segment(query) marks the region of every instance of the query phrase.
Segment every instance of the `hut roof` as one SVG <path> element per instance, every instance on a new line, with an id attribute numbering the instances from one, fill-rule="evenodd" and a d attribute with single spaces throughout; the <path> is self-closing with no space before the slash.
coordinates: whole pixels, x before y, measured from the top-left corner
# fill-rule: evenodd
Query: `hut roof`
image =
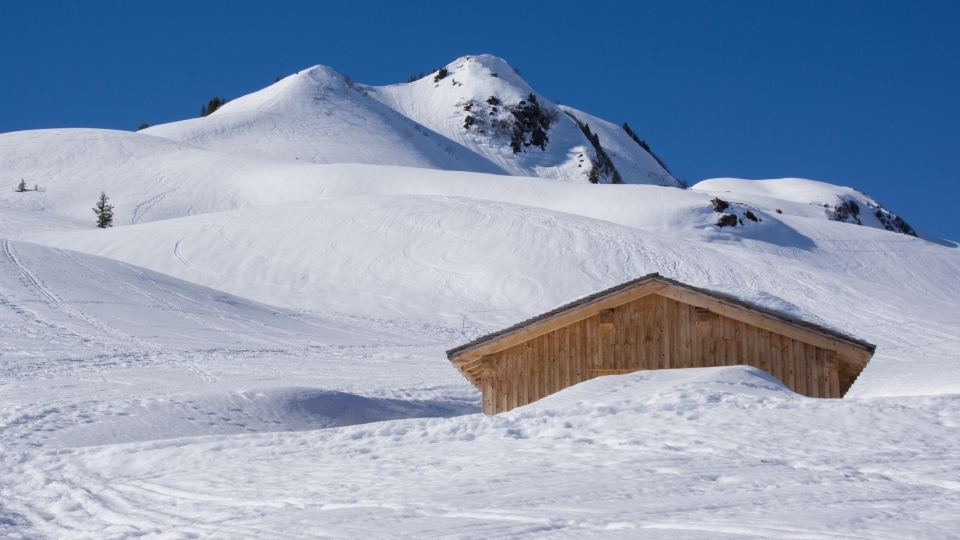
<path id="1" fill-rule="evenodd" d="M 494 332 L 447 351 L 447 356 L 450 360 L 465 353 L 492 343 L 516 333 L 558 317 L 647 284 L 656 283 L 710 297 L 716 301 L 775 320 L 848 345 L 872 353 L 876 350 L 876 346 L 860 339 L 736 298 L 730 295 L 706 289 L 695 287 L 661 276 L 656 272 L 644 276 L 578 299 L 499 331 Z"/>

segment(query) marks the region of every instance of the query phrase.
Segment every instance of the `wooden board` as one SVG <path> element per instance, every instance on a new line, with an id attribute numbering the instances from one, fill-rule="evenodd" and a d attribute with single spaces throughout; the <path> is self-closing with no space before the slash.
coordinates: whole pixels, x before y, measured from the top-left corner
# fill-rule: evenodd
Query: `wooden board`
<path id="1" fill-rule="evenodd" d="M 621 305 L 609 307 L 604 314 L 598 311 L 587 317 L 581 317 L 503 349 L 481 356 L 473 363 L 463 363 L 458 367 L 467 377 L 474 377 L 483 394 L 482 404 L 484 413 L 494 414 L 522 406 L 586 380 L 600 376 L 631 373 L 640 370 L 742 365 L 748 365 L 766 371 L 797 393 L 811 397 L 842 397 L 859 373 L 857 366 L 861 356 L 850 356 L 849 348 L 841 350 L 825 348 L 804 340 L 738 319 L 658 293 L 651 293 L 636 297 Z"/>

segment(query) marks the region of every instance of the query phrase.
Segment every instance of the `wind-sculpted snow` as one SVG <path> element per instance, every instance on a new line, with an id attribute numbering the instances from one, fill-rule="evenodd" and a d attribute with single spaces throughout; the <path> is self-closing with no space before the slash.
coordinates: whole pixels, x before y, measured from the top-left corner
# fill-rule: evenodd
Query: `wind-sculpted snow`
<path id="1" fill-rule="evenodd" d="M 596 379 L 498 417 L 471 415 L 448 419 L 413 419 L 318 431 L 203 437 L 75 449 L 2 452 L 5 475 L 17 481 L 3 484 L 3 528 L 26 536 L 122 538 L 135 536 L 265 538 L 326 536 L 356 538 L 516 537 L 609 538 L 949 538 L 955 534 L 960 513 L 960 466 L 954 456 L 960 437 L 957 396 L 918 399 L 820 400 L 798 397 L 753 368 L 735 367 L 646 373 Z"/>

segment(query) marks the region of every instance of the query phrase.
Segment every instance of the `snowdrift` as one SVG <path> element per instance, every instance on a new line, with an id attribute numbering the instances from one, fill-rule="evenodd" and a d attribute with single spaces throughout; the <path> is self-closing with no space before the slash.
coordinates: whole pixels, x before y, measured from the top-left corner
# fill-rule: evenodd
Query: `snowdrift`
<path id="1" fill-rule="evenodd" d="M 233 538 L 301 537 L 322 529 L 325 534 L 348 537 L 445 537 L 462 532 L 496 539 L 522 536 L 634 538 L 639 534 L 667 538 L 735 538 L 845 536 L 864 538 L 951 536 L 955 530 L 957 504 L 951 494 L 960 484 L 954 452 L 960 403 L 956 395 L 925 399 L 817 400 L 795 396 L 755 369 L 738 367 L 645 373 L 597 379 L 566 390 L 533 405 L 495 417 L 470 415 L 447 419 L 412 419 L 327 430 L 178 439 L 35 453 L 28 459 L 6 459 L 5 473 L 19 480 L 4 487 L 3 527 L 33 536 L 127 536 L 157 532 L 187 536 L 215 535 L 227 530 Z"/>

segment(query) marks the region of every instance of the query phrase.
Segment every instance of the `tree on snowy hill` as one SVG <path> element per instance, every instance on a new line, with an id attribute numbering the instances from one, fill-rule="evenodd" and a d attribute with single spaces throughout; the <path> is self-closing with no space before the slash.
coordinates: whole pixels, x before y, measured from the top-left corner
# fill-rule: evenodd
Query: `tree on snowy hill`
<path id="1" fill-rule="evenodd" d="M 15 192 L 25 192 L 26 190 L 26 185 L 25 180 L 22 179 L 21 181 L 15 189 Z"/>
<path id="2" fill-rule="evenodd" d="M 522 100 L 515 106 L 504 107 L 513 117 L 511 124 L 512 129 L 510 146 L 515 154 L 521 153 L 523 147 L 534 146 L 544 150 L 549 141 L 547 133 L 551 126 L 557 119 L 557 114 L 555 110 L 542 107 L 534 94 L 530 93 L 526 100 Z"/>
<path id="3" fill-rule="evenodd" d="M 624 122 L 622 127 L 627 134 L 639 145 L 649 154 L 653 157 L 662 168 L 668 172 L 670 172 L 666 166 L 652 151 L 647 143 L 642 139 L 634 132 L 632 130 L 626 122 Z"/>
<path id="4" fill-rule="evenodd" d="M 564 111 L 574 121 L 594 148 L 596 156 L 596 162 L 588 173 L 588 180 L 593 184 L 599 183 L 599 176 L 602 174 L 610 179 L 610 183 L 615 184 L 622 184 L 623 180 L 606 151 L 602 148 L 598 134 L 592 132 L 588 124 L 582 122 L 568 111 Z"/>
<path id="5" fill-rule="evenodd" d="M 97 217 L 96 224 L 97 228 L 105 228 L 112 227 L 113 215 L 113 206 L 108 203 L 108 198 L 105 194 L 105 192 L 101 192 L 101 195 L 93 210 Z"/>
<path id="6" fill-rule="evenodd" d="M 210 115 L 229 101 L 225 98 L 221 98 L 216 96 L 210 100 L 207 105 L 203 106 L 202 105 L 200 117 L 204 117 Z"/>

